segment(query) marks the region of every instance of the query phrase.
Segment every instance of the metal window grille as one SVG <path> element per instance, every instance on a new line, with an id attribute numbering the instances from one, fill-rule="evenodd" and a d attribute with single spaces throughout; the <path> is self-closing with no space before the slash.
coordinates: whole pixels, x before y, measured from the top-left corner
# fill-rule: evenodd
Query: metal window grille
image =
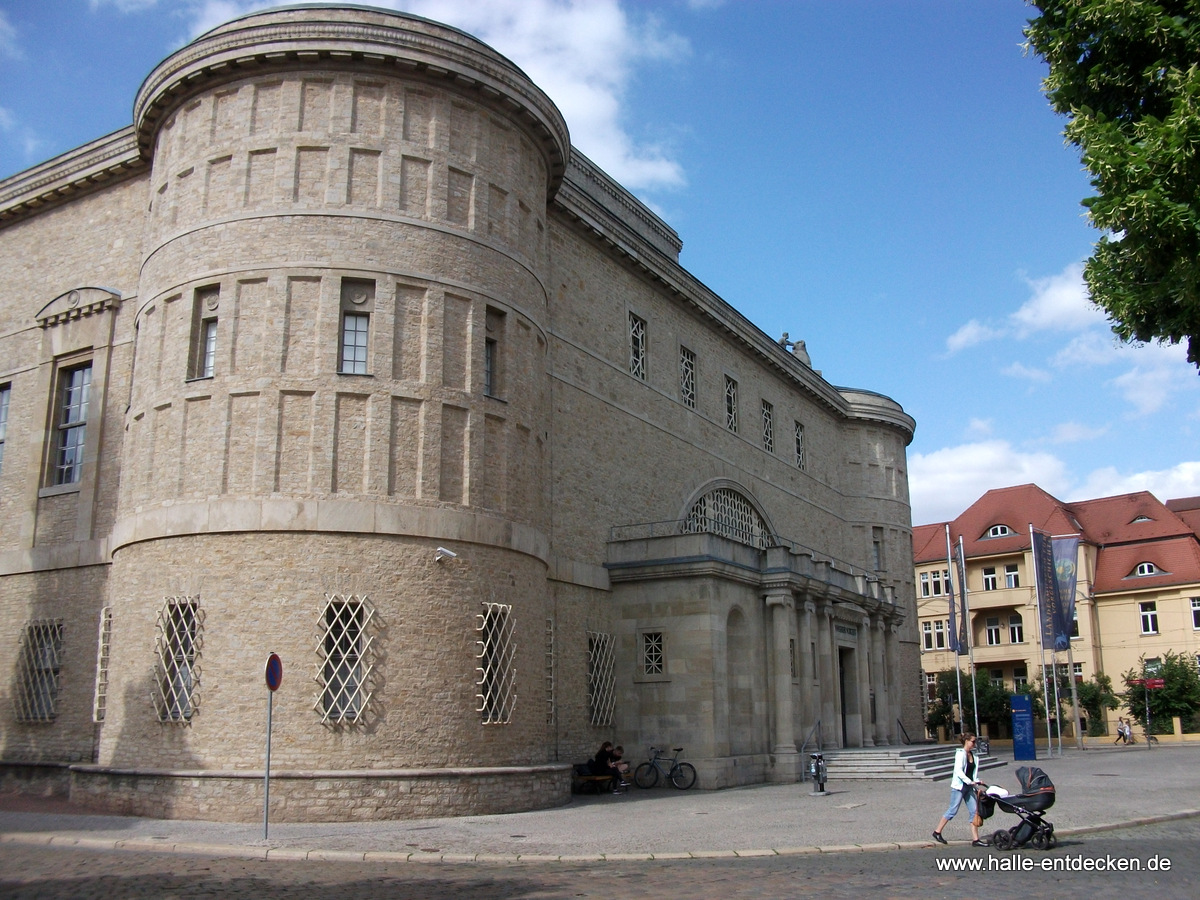
<path id="1" fill-rule="evenodd" d="M 770 453 L 774 453 L 773 418 L 773 405 L 764 399 L 762 402 L 762 438 L 764 450 Z"/>
<path id="2" fill-rule="evenodd" d="M 81 476 L 92 369 L 90 364 L 63 372 L 61 389 L 54 477 L 54 484 L 58 485 L 78 483 Z"/>
<path id="3" fill-rule="evenodd" d="M 725 391 L 727 422 L 727 429 L 732 432 L 738 432 L 738 384 L 733 378 L 725 377 Z"/>
<path id="4" fill-rule="evenodd" d="M 112 613 L 112 607 L 105 607 L 100 611 L 96 664 L 96 677 L 93 704 L 93 721 L 97 723 L 104 722 L 107 702 L 108 678 Z"/>
<path id="5" fill-rule="evenodd" d="M 2 471 L 4 451 L 6 442 L 6 434 L 11 393 L 11 385 L 4 385 L 0 387 L 0 471 Z"/>
<path id="6" fill-rule="evenodd" d="M 769 530 L 750 502 L 738 492 L 729 488 L 717 488 L 700 498 L 693 506 L 683 524 L 683 533 L 713 533 L 763 550 L 772 543 Z"/>
<path id="7" fill-rule="evenodd" d="M 547 705 L 546 724 L 553 726 L 556 721 L 555 676 L 554 672 L 555 658 L 555 624 L 553 618 L 546 618 L 546 647 L 545 674 Z"/>
<path id="8" fill-rule="evenodd" d="M 62 653 L 63 619 L 41 619 L 26 622 L 19 653 L 20 675 L 16 700 L 17 720 L 23 722 L 52 722 L 56 715 L 56 703 L 60 685 L 60 673 Z"/>
<path id="9" fill-rule="evenodd" d="M 510 723 L 516 699 L 515 645 L 512 606 L 484 601 L 484 612 L 477 616 L 478 648 L 477 710 L 481 715 L 482 725 Z"/>
<path id="10" fill-rule="evenodd" d="M 680 347 L 680 391 L 681 399 L 685 406 L 695 409 L 696 405 L 696 358 L 694 353 L 686 347 Z"/>
<path id="11" fill-rule="evenodd" d="M 588 641 L 588 688 L 589 708 L 592 725 L 612 725 L 615 698 L 614 647 L 614 638 L 611 634 L 588 631 L 587 635 Z"/>
<path id="12" fill-rule="evenodd" d="M 374 611 L 366 596 L 327 594 L 319 621 L 319 638 L 316 648 L 318 658 L 316 680 L 320 686 L 314 706 L 324 724 L 345 724 L 357 722 L 363 719 L 372 695 L 369 684 L 373 668 L 373 635 L 369 634 L 374 617 Z"/>
<path id="13" fill-rule="evenodd" d="M 159 719 L 164 722 L 188 723 L 198 710 L 200 700 L 199 693 L 201 672 L 199 662 L 203 638 L 203 611 L 200 607 L 198 597 L 167 597 L 157 616 L 156 658 L 153 699 Z"/>
<path id="14" fill-rule="evenodd" d="M 486 396 L 497 397 L 498 393 L 496 364 L 497 360 L 498 344 L 496 340 L 487 337 L 485 341 L 484 368 L 484 392 Z"/>
<path id="15" fill-rule="evenodd" d="M 341 364 L 340 372 L 344 374 L 367 374 L 367 357 L 369 322 L 369 314 L 344 313 L 343 318 Z"/>
<path id="16" fill-rule="evenodd" d="M 803 424 L 798 421 L 794 423 L 796 465 L 798 469 L 804 470 L 806 466 L 805 441 L 805 430 Z"/>
<path id="17" fill-rule="evenodd" d="M 664 675 L 664 636 L 662 632 L 643 632 L 641 636 L 642 664 L 643 675 Z"/>
<path id="18" fill-rule="evenodd" d="M 634 314 L 629 312 L 629 339 L 630 353 L 629 368 L 630 374 L 642 380 L 646 380 L 646 322 Z"/>

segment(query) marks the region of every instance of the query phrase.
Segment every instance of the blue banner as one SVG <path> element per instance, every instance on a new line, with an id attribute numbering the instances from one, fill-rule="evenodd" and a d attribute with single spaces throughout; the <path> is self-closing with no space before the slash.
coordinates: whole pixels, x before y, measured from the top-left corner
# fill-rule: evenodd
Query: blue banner
<path id="1" fill-rule="evenodd" d="M 1065 634 L 1058 628 L 1061 620 L 1061 605 L 1057 577 L 1055 572 L 1052 540 L 1049 535 L 1034 530 L 1032 538 L 1035 572 L 1035 579 L 1041 620 L 1040 624 L 1042 645 L 1044 649 L 1065 650 L 1069 645 L 1069 627 Z"/>
<path id="2" fill-rule="evenodd" d="M 960 535 L 955 556 L 955 563 L 960 591 L 960 625 L 959 640 L 962 647 L 969 651 L 970 647 L 968 636 L 969 617 L 967 593 L 966 571 L 962 539 Z"/>
<path id="3" fill-rule="evenodd" d="M 1058 596 L 1057 618 L 1055 622 L 1055 650 L 1067 650 L 1074 623 L 1075 598 L 1077 579 L 1077 563 L 1079 535 L 1052 538 L 1052 552 Z"/>

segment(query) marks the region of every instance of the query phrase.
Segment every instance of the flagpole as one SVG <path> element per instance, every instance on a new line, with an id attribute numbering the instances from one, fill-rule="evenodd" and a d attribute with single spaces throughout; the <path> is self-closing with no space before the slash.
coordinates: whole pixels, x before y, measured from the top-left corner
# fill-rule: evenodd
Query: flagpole
<path id="1" fill-rule="evenodd" d="M 962 714 L 963 708 L 961 679 L 960 644 L 958 638 L 959 634 L 956 626 L 955 601 L 952 578 L 953 563 L 951 557 L 951 544 L 949 523 L 946 523 L 945 528 L 947 563 L 946 579 L 949 608 L 949 638 L 955 653 L 955 663 L 958 705 L 958 718 L 961 734 L 962 728 Z"/>
<path id="2" fill-rule="evenodd" d="M 975 732 L 978 737 L 980 727 L 977 698 L 976 677 L 975 665 L 973 657 L 973 630 L 970 619 L 968 593 L 965 578 L 965 553 L 962 535 L 959 535 L 959 559 L 961 563 L 958 569 L 960 579 L 961 615 L 966 632 L 969 658 L 969 671 L 971 679 L 975 727 Z"/>
<path id="3" fill-rule="evenodd" d="M 1034 538 L 1034 528 L 1030 522 L 1029 527 L 1034 574 L 1035 600 L 1037 615 L 1037 629 L 1040 665 L 1043 677 L 1043 691 L 1047 721 L 1047 755 L 1053 758 L 1053 736 L 1049 727 L 1048 715 L 1050 692 L 1045 663 L 1045 650 L 1043 640 L 1043 625 L 1041 605 L 1040 570 L 1036 542 Z"/>

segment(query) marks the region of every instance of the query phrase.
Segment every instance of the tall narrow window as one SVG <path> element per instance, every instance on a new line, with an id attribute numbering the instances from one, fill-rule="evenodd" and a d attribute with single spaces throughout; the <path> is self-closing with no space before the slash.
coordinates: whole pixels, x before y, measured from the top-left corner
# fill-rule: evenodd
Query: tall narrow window
<path id="1" fill-rule="evenodd" d="M 217 285 L 197 289 L 194 296 L 193 309 L 192 338 L 188 378 L 212 378 L 215 374 L 215 369 L 217 345 L 220 290 Z"/>
<path id="2" fill-rule="evenodd" d="M 646 321 L 631 312 L 629 312 L 629 368 L 630 374 L 642 380 L 646 380 Z"/>
<path id="3" fill-rule="evenodd" d="M 371 696 L 367 682 L 372 668 L 369 657 L 372 641 L 367 632 L 374 613 L 364 596 L 328 594 L 320 620 L 320 638 L 318 649 L 320 660 L 319 681 L 321 688 L 315 708 L 324 723 L 342 724 L 361 721 Z"/>
<path id="4" fill-rule="evenodd" d="M 643 675 L 665 675 L 664 648 L 664 634 L 660 631 L 641 632 L 641 666 Z"/>
<path id="5" fill-rule="evenodd" d="M 997 573 L 995 567 L 986 567 L 982 570 L 983 576 L 983 590 L 988 591 L 994 591 L 998 589 Z"/>
<path id="6" fill-rule="evenodd" d="M 769 453 L 774 453 L 773 409 L 773 405 L 764 399 L 762 402 L 762 439 L 763 449 Z"/>
<path id="7" fill-rule="evenodd" d="M 803 470 L 806 468 L 806 459 L 805 432 L 804 425 L 798 421 L 794 421 L 795 447 L 795 464 L 798 469 Z"/>
<path id="8" fill-rule="evenodd" d="M 199 658 L 202 639 L 202 616 L 198 598 L 188 597 L 168 598 L 159 612 L 157 622 L 155 673 L 155 703 L 160 721 L 188 723 L 198 709 L 200 677 Z"/>
<path id="9" fill-rule="evenodd" d="M 55 462 L 53 476 L 53 485 L 64 485 L 78 483 L 81 477 L 92 370 L 91 363 L 63 371 L 61 376 L 58 410 Z"/>
<path id="10" fill-rule="evenodd" d="M 920 589 L 922 598 L 930 596 L 930 588 L 929 573 L 923 571 L 920 575 Z"/>
<path id="11" fill-rule="evenodd" d="M 946 648 L 946 624 L 944 620 L 939 620 L 934 622 L 935 649 L 941 650 Z"/>
<path id="12" fill-rule="evenodd" d="M 375 281 L 345 278 L 341 284 L 341 330 L 339 346 L 339 374 L 368 375 L 369 326 L 375 295 Z"/>
<path id="13" fill-rule="evenodd" d="M 512 606 L 503 604 L 484 602 L 484 612 L 477 616 L 477 701 L 482 724 L 509 724 L 516 702 L 515 677 L 515 651 Z"/>
<path id="14" fill-rule="evenodd" d="M 1006 588 L 1018 588 L 1020 584 L 1018 568 L 1018 564 L 1007 564 L 1005 567 L 1005 580 Z"/>
<path id="15" fill-rule="evenodd" d="M 0 385 L 0 474 L 3 470 L 3 460 L 6 441 L 6 437 L 11 391 L 11 384 Z"/>
<path id="16" fill-rule="evenodd" d="M 922 625 L 923 649 L 927 651 L 933 650 L 933 635 L 932 622 L 926 620 Z"/>
<path id="17" fill-rule="evenodd" d="M 680 346 L 680 397 L 685 406 L 692 409 L 696 408 L 696 358 L 694 352 L 687 348 Z"/>
<path id="18" fill-rule="evenodd" d="M 1019 692 L 1021 688 L 1028 684 L 1027 668 L 1023 666 L 1019 666 L 1013 668 L 1014 689 Z"/>
<path id="19" fill-rule="evenodd" d="M 1191 608 L 1193 627 L 1194 630 L 1200 630 L 1200 597 L 1191 597 Z"/>
<path id="20" fill-rule="evenodd" d="M 588 632 L 588 694 L 590 718 L 591 725 L 611 725 L 615 702 L 614 643 L 613 635 L 605 633 Z"/>
<path id="21" fill-rule="evenodd" d="M 738 383 L 727 375 L 724 380 L 725 384 L 726 419 L 727 429 L 735 434 L 738 430 Z"/>
<path id="22" fill-rule="evenodd" d="M 488 307 L 485 316 L 484 372 L 484 395 L 500 399 L 503 390 L 502 347 L 505 335 L 506 315 L 501 311 Z"/>
<path id="23" fill-rule="evenodd" d="M 1158 621 L 1157 610 L 1155 601 L 1149 602 L 1143 602 L 1139 604 L 1141 623 L 1141 634 L 1158 634 Z"/>
<path id="24" fill-rule="evenodd" d="M 112 619 L 112 608 L 108 606 L 101 609 L 99 624 L 93 709 L 93 722 L 102 723 L 106 715 L 109 672 L 110 643 Z"/>
<path id="25" fill-rule="evenodd" d="M 1001 642 L 1001 629 L 999 617 L 987 617 L 985 621 L 986 637 L 986 644 L 989 646 L 998 646 Z"/>
<path id="26" fill-rule="evenodd" d="M 885 565 L 884 531 L 882 527 L 872 527 L 872 554 L 875 571 L 884 571 Z"/>
<path id="27" fill-rule="evenodd" d="M 1010 643 L 1019 644 L 1024 642 L 1023 631 L 1023 617 L 1018 613 L 1014 613 L 1009 616 Z"/>
<path id="28" fill-rule="evenodd" d="M 32 620 L 26 624 L 20 650 L 18 690 L 16 712 L 18 722 L 52 722 L 57 713 L 56 706 L 59 693 L 63 630 L 63 621 L 59 619 Z"/>

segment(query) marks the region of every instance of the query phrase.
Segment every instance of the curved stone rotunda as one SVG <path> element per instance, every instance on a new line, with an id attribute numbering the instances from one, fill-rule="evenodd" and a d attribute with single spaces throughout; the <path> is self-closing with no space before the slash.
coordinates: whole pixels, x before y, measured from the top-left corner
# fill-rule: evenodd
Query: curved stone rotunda
<path id="1" fill-rule="evenodd" d="M 610 738 L 636 759 L 650 746 L 683 746 L 704 788 L 798 779 L 802 748 L 886 745 L 922 726 L 905 453 L 915 425 L 896 402 L 873 392 L 833 387 L 786 343 L 769 338 L 681 267 L 676 232 L 571 146 L 565 121 L 549 98 L 516 66 L 468 34 L 418 17 L 360 7 L 303 7 L 249 14 L 205 34 L 155 67 L 135 97 L 133 125 L 0 182 L 0 712 L 0 787 L 58 791 L 123 813 L 251 821 L 262 814 L 267 655 L 279 654 L 285 677 L 273 700 L 272 819 L 298 822 L 512 811 L 565 803 L 572 769 Z"/>

